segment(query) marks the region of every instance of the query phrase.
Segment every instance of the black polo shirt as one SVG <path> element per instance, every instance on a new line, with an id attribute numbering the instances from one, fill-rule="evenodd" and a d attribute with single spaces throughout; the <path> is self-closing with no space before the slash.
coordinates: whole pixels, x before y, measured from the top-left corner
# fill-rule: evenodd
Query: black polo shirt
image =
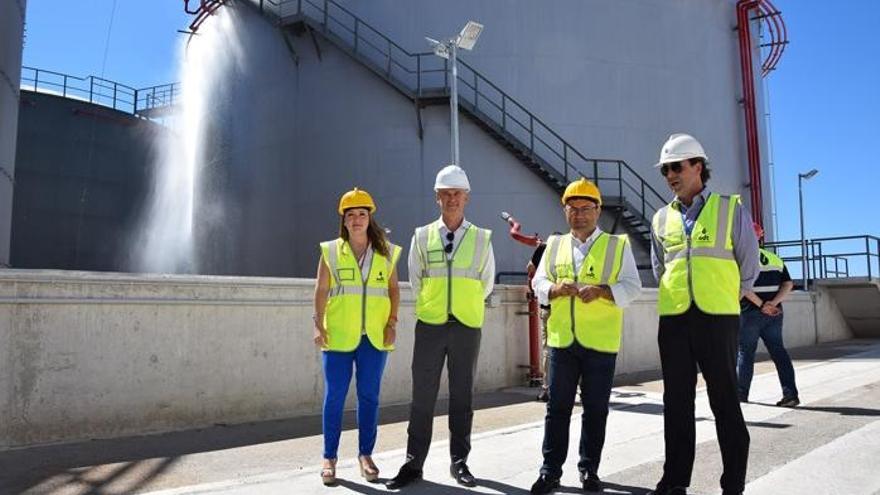
<path id="1" fill-rule="evenodd" d="M 768 259 L 764 253 L 760 253 L 760 262 L 761 272 L 754 284 L 753 290 L 760 299 L 764 302 L 771 300 L 776 296 L 782 284 L 792 280 L 786 267 L 784 264 L 782 271 L 772 270 L 767 270 Z M 744 310 L 752 308 L 759 309 L 752 302 L 743 297 L 741 300 L 741 309 Z M 782 304 L 780 304 L 778 309 L 782 309 Z"/>

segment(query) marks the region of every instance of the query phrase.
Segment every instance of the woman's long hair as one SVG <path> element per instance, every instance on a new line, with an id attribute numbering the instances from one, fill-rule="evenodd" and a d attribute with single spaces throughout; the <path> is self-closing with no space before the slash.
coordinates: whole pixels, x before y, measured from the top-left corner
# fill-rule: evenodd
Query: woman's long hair
<path id="1" fill-rule="evenodd" d="M 389 253 L 388 241 L 384 230 L 375 219 L 373 214 L 369 213 L 369 224 L 367 230 L 367 236 L 373 250 L 384 257 L 388 259 Z M 349 234 L 344 222 L 344 213 L 340 221 L 340 231 L 339 235 L 344 241 L 349 241 Z"/>

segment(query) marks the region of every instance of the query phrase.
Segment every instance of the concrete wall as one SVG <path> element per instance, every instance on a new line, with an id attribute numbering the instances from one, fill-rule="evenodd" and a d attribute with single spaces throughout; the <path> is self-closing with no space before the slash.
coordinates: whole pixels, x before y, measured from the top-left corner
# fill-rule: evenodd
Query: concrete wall
<path id="1" fill-rule="evenodd" d="M 296 279 L 142 275 L 22 270 L 4 270 L 0 272 L 0 448 L 196 428 L 218 423 L 233 423 L 291 417 L 319 412 L 322 394 L 320 352 L 311 344 L 312 280 Z M 496 302 L 487 309 L 476 382 L 478 392 L 524 384 L 524 365 L 528 364 L 527 317 L 516 313 L 526 310 L 522 288 L 501 285 L 492 297 Z M 658 369 L 656 290 L 648 290 L 626 311 L 624 337 L 617 369 L 619 374 Z M 411 293 L 404 284 L 397 350 L 390 356 L 383 380 L 382 404 L 405 403 L 409 400 L 414 317 Z M 808 295 L 796 294 L 786 304 L 785 338 L 791 347 L 814 343 L 812 304 Z M 850 337 L 829 297 L 819 293 L 819 341 Z"/>

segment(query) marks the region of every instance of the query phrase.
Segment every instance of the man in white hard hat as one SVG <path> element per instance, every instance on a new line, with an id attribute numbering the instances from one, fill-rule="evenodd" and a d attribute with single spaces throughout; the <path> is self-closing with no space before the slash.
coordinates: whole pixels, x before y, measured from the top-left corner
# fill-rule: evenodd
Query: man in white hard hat
<path id="1" fill-rule="evenodd" d="M 472 393 L 484 313 L 484 301 L 493 290 L 495 265 L 491 241 L 491 231 L 477 227 L 466 220 L 464 214 L 469 197 L 470 185 L 465 171 L 455 165 L 448 165 L 437 173 L 434 190 L 441 215 L 439 219 L 414 231 L 408 259 L 409 276 L 416 299 L 416 313 L 417 319 L 412 367 L 412 399 L 408 429 L 407 460 L 395 477 L 386 483 L 387 488 L 397 489 L 420 479 L 432 436 L 433 416 L 444 360 L 447 364 L 449 388 L 450 473 L 460 485 L 475 486 L 476 482 L 467 465 L 473 416 Z"/>
<path id="2" fill-rule="evenodd" d="M 673 134 L 663 146 L 657 166 L 675 195 L 674 199 L 655 214 L 652 224 L 652 267 L 659 283 L 658 298 L 659 325 L 658 338 L 664 386 L 664 418 L 665 460 L 663 474 L 653 494 L 660 495 L 684 495 L 690 483 L 695 453 L 695 426 L 694 403 L 698 368 L 706 383 L 710 405 L 714 415 L 723 464 L 721 485 L 724 495 L 741 494 L 744 489 L 750 437 L 738 401 L 736 366 L 741 295 L 752 288 L 759 271 L 758 243 L 751 226 L 750 216 L 737 194 L 727 195 L 711 192 L 704 186 L 710 177 L 707 155 L 698 141 L 688 134 Z"/>

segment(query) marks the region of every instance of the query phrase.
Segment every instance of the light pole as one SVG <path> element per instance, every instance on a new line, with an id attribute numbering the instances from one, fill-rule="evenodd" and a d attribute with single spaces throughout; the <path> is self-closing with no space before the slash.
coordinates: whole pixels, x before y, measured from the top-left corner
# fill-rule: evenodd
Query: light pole
<path id="1" fill-rule="evenodd" d="M 459 165 L 458 97 L 457 84 L 457 49 L 472 50 L 484 26 L 474 21 L 469 21 L 458 35 L 443 41 L 439 41 L 426 37 L 436 55 L 449 60 L 449 67 L 451 82 L 450 107 L 451 129 L 451 156 L 452 164 Z"/>
<path id="2" fill-rule="evenodd" d="M 808 180 L 818 174 L 818 169 L 812 169 L 805 173 L 798 173 L 798 180 L 799 203 L 800 221 L 800 231 L 801 237 L 802 259 L 803 290 L 808 291 L 808 269 L 807 250 L 805 237 L 804 222 L 803 197 L 802 186 L 803 180 Z"/>

